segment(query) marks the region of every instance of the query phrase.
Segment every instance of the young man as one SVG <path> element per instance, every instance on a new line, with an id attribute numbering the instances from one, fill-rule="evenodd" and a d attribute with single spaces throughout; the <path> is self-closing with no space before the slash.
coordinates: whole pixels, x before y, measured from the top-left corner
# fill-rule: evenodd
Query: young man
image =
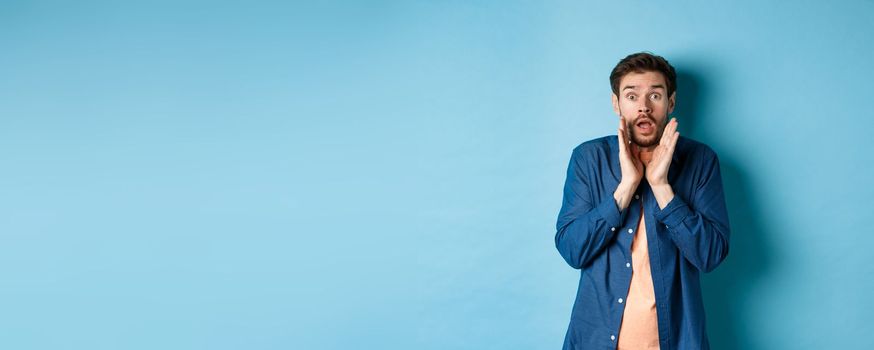
<path id="1" fill-rule="evenodd" d="M 558 216 L 555 239 L 556 248 L 568 264 L 582 272 L 563 349 L 709 349 L 699 275 L 711 271 L 723 261 L 729 250 L 729 226 L 718 159 L 713 150 L 706 145 L 678 135 L 676 119 L 668 117 L 675 105 L 676 75 L 674 69 L 664 58 L 648 53 L 635 53 L 621 60 L 610 74 L 613 108 L 619 119 L 617 134 L 584 142 L 573 150 L 565 182 L 562 207 Z"/>

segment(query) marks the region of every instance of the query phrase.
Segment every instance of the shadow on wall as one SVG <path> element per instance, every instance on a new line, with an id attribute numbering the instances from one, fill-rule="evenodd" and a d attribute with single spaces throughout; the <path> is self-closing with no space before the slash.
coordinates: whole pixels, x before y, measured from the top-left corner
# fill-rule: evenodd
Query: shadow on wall
<path id="1" fill-rule="evenodd" d="M 738 158 L 729 150 L 722 149 L 718 152 L 731 229 L 729 254 L 724 262 L 712 272 L 701 276 L 707 326 L 711 348 L 715 350 L 744 349 L 760 349 L 747 330 L 754 316 L 745 312 L 756 286 L 767 276 L 775 252 L 768 239 L 773 236 L 764 230 L 758 193 L 748 179 L 750 169 L 746 168 L 742 158 Z M 708 87 L 705 70 L 677 70 L 677 104 L 674 113 L 678 118 L 680 134 L 707 143 L 718 131 L 708 127 L 708 113 L 722 106 L 708 106 Z"/>

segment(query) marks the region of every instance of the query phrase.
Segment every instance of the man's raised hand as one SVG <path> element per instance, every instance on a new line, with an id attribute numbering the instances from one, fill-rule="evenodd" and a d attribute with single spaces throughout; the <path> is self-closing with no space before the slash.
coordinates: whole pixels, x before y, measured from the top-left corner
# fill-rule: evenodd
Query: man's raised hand
<path id="1" fill-rule="evenodd" d="M 653 186 L 667 185 L 668 181 L 667 177 L 672 158 L 679 135 L 679 132 L 676 131 L 678 123 L 675 118 L 672 118 L 665 127 L 659 144 L 653 152 L 653 156 L 646 168 L 645 175 L 648 182 Z"/>
<path id="2" fill-rule="evenodd" d="M 636 144 L 628 143 L 628 136 L 625 118 L 620 116 L 619 127 L 617 131 L 619 148 L 619 156 L 621 172 L 621 180 L 619 185 L 614 193 L 614 198 L 620 210 L 625 209 L 630 202 L 632 196 L 644 175 L 644 167 L 639 158 L 640 151 Z"/>

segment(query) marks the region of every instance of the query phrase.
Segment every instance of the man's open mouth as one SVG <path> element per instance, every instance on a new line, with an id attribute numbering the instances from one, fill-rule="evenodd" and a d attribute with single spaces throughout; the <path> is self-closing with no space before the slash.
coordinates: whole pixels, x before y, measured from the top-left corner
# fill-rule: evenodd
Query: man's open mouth
<path id="1" fill-rule="evenodd" d="M 645 118 L 641 118 L 643 119 L 638 120 L 635 125 L 636 127 L 641 133 L 646 134 L 652 133 L 655 129 L 655 124 L 651 119 Z"/>

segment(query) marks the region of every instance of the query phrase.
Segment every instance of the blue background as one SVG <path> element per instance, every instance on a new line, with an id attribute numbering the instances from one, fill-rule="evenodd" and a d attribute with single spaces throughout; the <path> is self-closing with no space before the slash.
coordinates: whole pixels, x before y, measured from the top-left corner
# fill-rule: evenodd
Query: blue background
<path id="1" fill-rule="evenodd" d="M 12 349 L 558 349 L 562 343 L 580 273 L 563 263 L 552 242 L 567 163 L 574 145 L 615 132 L 617 121 L 610 104 L 609 71 L 625 55 L 645 49 L 664 56 L 679 70 L 678 117 L 681 134 L 709 143 L 720 155 L 733 232 L 729 258 L 704 280 L 709 332 L 714 349 L 871 349 L 874 267 L 871 262 L 872 132 L 874 4 L 870 1 L 725 2 L 451 1 L 273 2 L 230 1 L 54 2 L 13 0 L 0 3 L 0 345 Z"/>

